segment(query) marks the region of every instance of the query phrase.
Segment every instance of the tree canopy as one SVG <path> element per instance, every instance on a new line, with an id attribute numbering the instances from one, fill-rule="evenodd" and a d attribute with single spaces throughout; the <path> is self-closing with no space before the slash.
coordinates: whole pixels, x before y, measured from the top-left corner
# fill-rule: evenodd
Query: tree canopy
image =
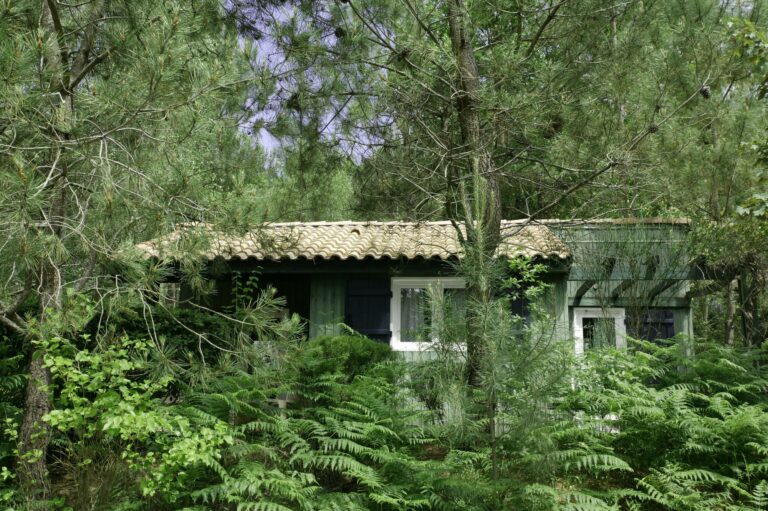
<path id="1" fill-rule="evenodd" d="M 0 440 L 0 502 L 11 508 L 68 509 L 763 509 L 768 501 L 764 352 L 767 275 L 766 112 L 768 41 L 766 2 L 735 0 L 397 0 L 167 0 L 0 0 L 0 328 L 0 409 L 6 422 Z M 206 236 L 184 238 L 185 250 L 173 261 L 151 260 L 136 250 L 137 243 L 175 232 L 243 232 L 272 221 L 352 220 L 451 220 L 467 255 L 456 269 L 466 278 L 468 298 L 459 329 L 449 300 L 437 296 L 435 328 L 461 338 L 467 361 L 458 365 L 450 347 L 428 364 L 405 367 L 381 346 L 355 335 L 305 341 L 302 319 L 285 313 L 286 301 L 252 275 L 232 278 L 233 302 L 217 312 L 206 306 L 216 268 L 196 256 Z M 540 267 L 495 259 L 502 219 L 653 217 L 693 218 L 692 252 L 707 282 L 692 286 L 697 331 L 709 340 L 666 347 L 639 343 L 628 353 L 599 353 L 576 365 L 561 342 L 539 343 L 534 325 L 512 311 L 514 300 L 545 300 Z M 191 297 L 187 309 L 169 306 L 166 283 L 179 283 Z"/>

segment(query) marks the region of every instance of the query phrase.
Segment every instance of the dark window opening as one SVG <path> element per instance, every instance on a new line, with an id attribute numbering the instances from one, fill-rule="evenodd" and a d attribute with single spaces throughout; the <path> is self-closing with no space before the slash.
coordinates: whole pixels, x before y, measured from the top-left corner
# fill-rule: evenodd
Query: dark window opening
<path id="1" fill-rule="evenodd" d="M 259 277 L 258 284 L 259 292 L 270 287 L 276 288 L 276 296 L 284 298 L 286 303 L 286 314 L 298 314 L 305 322 L 309 320 L 310 314 L 310 275 L 298 274 L 293 274 L 289 275 L 263 275 Z"/>
<path id="2" fill-rule="evenodd" d="M 610 347 L 616 347 L 616 321 L 612 318 L 585 317 L 583 320 L 583 329 L 584 349 L 592 349 Z"/>
<path id="3" fill-rule="evenodd" d="M 245 306 L 249 301 L 255 303 L 262 292 L 271 287 L 275 289 L 275 296 L 283 299 L 285 304 L 282 309 L 281 315 L 287 318 L 294 314 L 298 314 L 303 320 L 305 324 L 305 334 L 308 334 L 308 322 L 310 315 L 310 276 L 305 274 L 287 274 L 263 275 L 243 273 L 233 277 L 231 281 L 221 281 L 222 297 L 227 295 L 229 308 L 237 303 Z"/>
<path id="4" fill-rule="evenodd" d="M 629 336 L 650 341 L 673 338 L 675 334 L 674 317 L 673 311 L 668 309 L 648 309 L 628 315 L 627 320 L 627 328 Z"/>
<path id="5" fill-rule="evenodd" d="M 531 320 L 531 314 L 528 301 L 524 298 L 519 296 L 520 297 L 515 297 L 510 301 L 510 305 L 511 313 L 515 316 L 522 318 L 524 324 L 530 324 Z"/>

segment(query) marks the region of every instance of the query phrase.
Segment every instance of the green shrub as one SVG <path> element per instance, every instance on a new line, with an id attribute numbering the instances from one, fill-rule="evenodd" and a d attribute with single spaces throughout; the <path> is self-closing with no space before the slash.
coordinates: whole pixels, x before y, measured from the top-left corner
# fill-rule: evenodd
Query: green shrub
<path id="1" fill-rule="evenodd" d="M 332 373 L 321 374 L 303 386 L 303 399 L 281 409 L 269 405 L 269 396 L 262 391 L 263 381 L 260 375 L 243 373 L 217 379 L 206 393 L 190 394 L 188 404 L 195 406 L 189 413 L 203 425 L 211 421 L 229 421 L 233 442 L 225 447 L 219 463 L 207 470 L 198 472 L 187 481 L 188 499 L 178 503 L 202 506 L 188 509 L 297 510 L 315 511 L 346 510 L 395 511 L 441 509 L 448 511 L 479 509 L 462 500 L 461 494 L 473 495 L 478 487 L 452 475 L 463 470 L 460 461 L 440 456 L 434 460 L 419 455 L 434 441 L 426 435 L 419 416 L 423 414 L 400 386 L 378 375 L 359 375 L 348 382 L 336 373 L 344 364 L 332 365 Z M 340 341 L 326 340 L 312 346 L 319 357 L 324 346 L 345 354 L 344 348 L 358 352 L 373 341 L 358 337 L 342 337 Z M 389 357 L 379 355 L 359 358 L 361 367 Z"/>
<path id="2" fill-rule="evenodd" d="M 13 463 L 16 452 L 18 437 L 18 429 L 21 418 L 24 394 L 27 378 L 23 371 L 26 362 L 25 357 L 18 345 L 18 340 L 3 335 L 0 339 L 0 422 L 0 485 L 0 509 L 2 509 L 7 500 L 13 496 L 16 481 L 13 471 Z"/>
<path id="3" fill-rule="evenodd" d="M 374 366 L 386 361 L 393 360 L 395 356 L 388 344 L 381 343 L 359 335 L 340 335 L 334 336 L 318 337 L 307 342 L 298 357 L 298 369 L 303 381 L 307 381 L 322 375 L 334 374 L 342 375 L 346 381 L 352 381 L 355 376 L 363 374 Z"/>

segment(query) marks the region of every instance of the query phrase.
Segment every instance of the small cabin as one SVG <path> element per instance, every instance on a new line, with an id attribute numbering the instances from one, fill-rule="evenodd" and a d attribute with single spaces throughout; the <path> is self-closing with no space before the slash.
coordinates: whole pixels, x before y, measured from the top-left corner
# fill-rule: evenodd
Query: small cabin
<path id="1" fill-rule="evenodd" d="M 298 314 L 304 320 L 308 338 L 336 334 L 351 329 L 409 355 L 430 349 L 420 334 L 430 316 L 423 306 L 427 292 L 441 292 L 455 302 L 462 302 L 466 283 L 456 270 L 463 253 L 455 225 L 448 221 L 416 222 L 347 221 L 272 223 L 241 235 L 215 232 L 202 225 L 186 226 L 161 239 L 138 245 L 147 257 L 170 260 L 182 250 L 196 250 L 208 265 L 208 275 L 215 283 L 216 291 L 208 306 L 222 308 L 231 302 L 236 280 L 255 275 L 259 288 L 273 287 L 285 300 L 287 312 Z M 544 265 L 542 280 L 549 284 L 547 304 L 553 334 L 573 340 L 576 354 L 598 346 L 625 346 L 627 336 L 652 340 L 692 334 L 689 283 L 697 276 L 685 247 L 690 224 L 686 219 L 651 219 L 502 221 L 498 258 L 524 257 Z M 514 302 L 520 314 L 525 314 L 526 304 Z"/>

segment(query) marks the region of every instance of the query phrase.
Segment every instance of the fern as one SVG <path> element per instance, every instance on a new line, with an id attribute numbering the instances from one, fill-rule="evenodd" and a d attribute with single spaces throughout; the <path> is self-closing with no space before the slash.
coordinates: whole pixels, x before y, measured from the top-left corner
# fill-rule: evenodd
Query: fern
<path id="1" fill-rule="evenodd" d="M 213 471 L 198 477 L 190 494 L 190 505 L 225 504 L 236 509 L 405 509 L 452 508 L 451 501 L 444 498 L 447 486 L 434 483 L 456 469 L 450 461 L 423 461 L 416 458 L 418 447 L 430 441 L 415 416 L 423 412 L 405 405 L 401 391 L 382 377 L 361 375 L 351 381 L 333 375 L 329 377 L 321 375 L 312 381 L 300 380 L 288 390 L 295 398 L 289 409 L 278 409 L 268 405 L 268 392 L 252 390 L 258 383 L 257 376 L 237 373 L 212 382 L 208 392 L 190 395 L 187 406 L 194 409 L 187 414 L 199 421 L 228 420 L 235 442 L 222 453 L 223 472 Z"/>
<path id="2" fill-rule="evenodd" d="M 590 353 L 579 382 L 589 375 L 590 384 L 581 386 L 565 398 L 560 409 L 575 418 L 576 427 L 563 420 L 549 436 L 560 447 L 546 457 L 553 468 L 566 467 L 571 472 L 562 472 L 561 479 L 579 482 L 581 491 L 589 487 L 607 502 L 616 502 L 629 509 L 655 509 L 695 511 L 714 509 L 760 509 L 766 485 L 753 478 L 764 476 L 768 462 L 768 416 L 765 397 L 757 393 L 764 388 L 764 369 L 755 369 L 751 355 L 708 344 L 696 345 L 696 358 L 682 359 L 676 346 L 652 346 L 640 344 L 641 351 Z M 616 417 L 613 431 L 601 428 L 598 418 L 608 414 Z M 606 459 L 620 460 L 620 467 L 633 469 L 638 478 L 628 478 L 629 470 L 612 469 L 612 462 L 601 464 Z M 611 369 L 618 366 L 623 368 L 620 373 Z M 532 463 L 536 463 L 536 456 L 528 456 Z"/>
<path id="3" fill-rule="evenodd" d="M 615 508 L 611 506 L 601 499 L 581 492 L 571 491 L 562 493 L 561 497 L 565 502 L 562 506 L 563 511 L 613 511 Z"/>
<path id="4" fill-rule="evenodd" d="M 615 456 L 604 454 L 590 454 L 581 456 L 571 463 L 577 470 L 585 470 L 593 473 L 597 472 L 610 471 L 614 470 L 632 472 L 632 468 L 623 460 Z M 572 465 L 566 464 L 566 470 Z"/>
<path id="5" fill-rule="evenodd" d="M 752 504 L 756 507 L 761 509 L 768 508 L 768 480 L 762 480 L 756 484 L 754 488 L 751 496 Z"/>

